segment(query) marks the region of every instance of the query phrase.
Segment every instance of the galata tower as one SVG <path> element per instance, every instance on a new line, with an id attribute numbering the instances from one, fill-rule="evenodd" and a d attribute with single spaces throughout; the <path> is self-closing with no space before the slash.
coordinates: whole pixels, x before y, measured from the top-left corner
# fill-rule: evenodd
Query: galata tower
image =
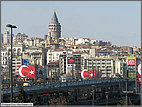
<path id="1" fill-rule="evenodd" d="M 57 18 L 55 10 L 54 9 L 54 13 L 53 16 L 49 25 L 48 36 L 47 37 L 48 43 L 55 42 L 53 43 L 58 43 L 59 41 L 60 36 L 61 38 L 61 26 L 59 22 L 58 23 L 58 18 Z"/>

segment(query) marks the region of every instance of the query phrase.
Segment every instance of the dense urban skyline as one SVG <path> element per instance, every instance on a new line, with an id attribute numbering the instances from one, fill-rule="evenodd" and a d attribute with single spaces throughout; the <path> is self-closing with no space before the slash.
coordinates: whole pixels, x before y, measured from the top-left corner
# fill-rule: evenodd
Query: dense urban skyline
<path id="1" fill-rule="evenodd" d="M 5 25 L 9 23 L 11 23 L 17 25 L 18 29 L 14 30 L 15 35 L 16 34 L 20 32 L 29 35 L 29 37 L 44 37 L 44 35 L 48 33 L 48 24 L 50 23 L 54 8 L 55 8 L 60 24 L 61 22 L 62 30 L 61 28 L 62 33 L 62 37 L 77 37 L 77 38 L 81 37 L 88 38 L 86 37 L 92 38 L 97 40 L 110 41 L 115 45 L 140 46 L 141 40 L 140 41 L 141 36 L 140 27 L 141 23 L 140 10 L 140 2 L 128 1 L 130 2 L 97 2 L 93 1 L 87 2 L 84 1 L 80 2 L 76 2 L 72 1 L 68 2 L 63 1 L 57 2 L 53 2 L 49 1 L 45 2 L 37 2 L 33 1 L 35 2 L 2 2 L 2 29 L 1 33 L 3 33 L 6 29 Z"/>
<path id="2" fill-rule="evenodd" d="M 39 106 L 44 105 L 48 106 L 59 105 L 90 105 L 94 106 L 99 105 L 127 105 L 140 105 L 141 96 L 141 56 L 140 37 L 140 11 L 138 11 L 139 6 L 138 2 L 70 2 L 49 2 L 2 2 L 2 23 L 1 46 L 1 94 L 1 105 L 6 106 L 10 105 L 17 106 L 21 105 Z"/>

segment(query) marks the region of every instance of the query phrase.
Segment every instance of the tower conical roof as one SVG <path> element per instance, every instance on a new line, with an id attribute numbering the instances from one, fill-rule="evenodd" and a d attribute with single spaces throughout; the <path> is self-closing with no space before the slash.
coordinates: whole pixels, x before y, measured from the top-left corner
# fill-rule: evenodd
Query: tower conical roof
<path id="1" fill-rule="evenodd" d="M 59 22 L 58 23 L 58 18 L 57 18 L 55 10 L 54 9 L 54 13 L 53 16 L 51 20 L 51 24 L 58 24 Z"/>

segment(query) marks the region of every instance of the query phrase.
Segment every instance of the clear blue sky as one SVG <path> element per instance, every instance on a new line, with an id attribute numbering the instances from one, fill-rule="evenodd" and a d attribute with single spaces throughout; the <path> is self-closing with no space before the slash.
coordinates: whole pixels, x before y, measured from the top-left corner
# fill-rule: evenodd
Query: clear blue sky
<path id="1" fill-rule="evenodd" d="M 24 33 L 28 35 L 30 37 L 39 37 L 44 38 L 44 35 L 48 33 L 48 26 L 50 22 L 53 15 L 54 7 L 59 21 L 61 25 L 62 35 L 62 37 L 78 37 L 76 38 L 82 37 L 86 38 L 88 37 L 92 38 L 96 40 L 111 41 L 113 45 L 124 46 L 141 46 L 141 2 L 139 1 L 84 1 L 31 1 L 11 1 L 13 2 L 7 1 L 2 1 L 1 6 L 2 10 L 1 11 L 2 18 L 1 21 L 2 23 L 1 28 L 2 26 L 1 32 L 3 33 L 7 28 L 5 27 L 8 23 L 16 25 L 18 28 L 14 30 L 14 34 L 20 33 Z"/>

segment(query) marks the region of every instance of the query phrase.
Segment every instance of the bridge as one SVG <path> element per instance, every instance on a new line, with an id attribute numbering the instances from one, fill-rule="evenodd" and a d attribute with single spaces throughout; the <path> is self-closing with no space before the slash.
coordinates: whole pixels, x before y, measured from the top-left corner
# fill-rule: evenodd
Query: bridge
<path id="1" fill-rule="evenodd" d="M 28 86 L 26 86 L 25 85 L 24 90 L 27 94 L 29 91 L 29 94 L 32 90 L 32 92 L 35 91 L 39 92 L 39 90 L 43 92 L 43 90 L 46 90 L 47 92 L 52 90 L 53 91 L 62 90 L 60 91 L 64 90 L 63 91 L 69 88 L 75 89 L 78 88 L 88 88 L 88 86 L 96 85 L 94 86 L 97 87 L 106 87 L 118 85 L 124 85 L 126 81 L 125 79 L 121 78 L 105 78 L 107 79 L 102 79 L 86 80 L 79 81 L 63 82 L 54 83 L 50 84 L 52 83 L 46 84 L 37 84 L 36 86 L 36 84 Z M 10 95 L 10 88 L 6 88 L 1 90 L 3 93 L 3 95 Z M 13 87 L 13 92 L 16 93 L 18 92 L 18 87 Z M 133 82 L 134 84 L 135 80 L 133 77 L 132 79 L 127 80 L 130 82 Z"/>
<path id="2" fill-rule="evenodd" d="M 67 104 L 83 104 L 83 102 L 87 102 L 85 103 L 90 105 L 93 97 L 93 91 L 95 88 L 95 92 L 94 95 L 98 96 L 95 98 L 100 98 L 103 100 L 99 100 L 95 99 L 94 102 L 96 102 L 99 104 L 104 104 L 104 99 L 106 103 L 106 92 L 108 92 L 108 96 L 117 96 L 114 98 L 108 100 L 113 103 L 114 103 L 113 99 L 117 99 L 115 101 L 116 104 L 120 99 L 120 95 L 122 95 L 124 98 L 124 94 L 123 91 L 125 91 L 125 87 L 126 79 L 122 78 L 105 78 L 101 79 L 97 79 L 87 80 L 77 81 L 63 82 L 44 84 L 40 84 L 28 86 L 24 87 L 24 90 L 28 99 L 40 97 L 40 102 L 42 102 L 42 105 L 48 105 L 47 102 L 47 100 L 53 99 L 51 97 L 55 96 L 59 97 L 60 95 L 65 96 L 66 100 L 70 103 Z M 135 82 L 135 78 L 129 78 L 128 81 L 128 87 L 129 91 L 133 91 L 134 93 Z M 2 90 L 2 97 L 4 98 L 8 96 L 10 96 L 10 88 L 7 88 Z M 13 90 L 14 94 L 18 93 L 18 87 L 13 87 Z M 47 97 L 46 95 L 47 93 Z M 85 101 L 84 100 L 85 98 Z"/>

